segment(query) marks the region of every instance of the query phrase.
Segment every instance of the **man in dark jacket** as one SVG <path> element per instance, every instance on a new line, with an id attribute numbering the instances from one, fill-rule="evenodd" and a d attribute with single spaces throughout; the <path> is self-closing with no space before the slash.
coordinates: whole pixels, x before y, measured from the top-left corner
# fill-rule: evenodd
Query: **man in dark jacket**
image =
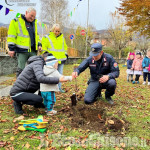
<path id="1" fill-rule="evenodd" d="M 24 104 L 33 105 L 36 107 L 44 107 L 43 103 L 42 102 L 43 100 L 41 96 L 34 94 L 40 87 L 40 83 L 53 84 L 57 84 L 63 80 L 61 77 L 60 79 L 53 77 L 46 77 L 43 72 L 43 67 L 45 63 L 44 58 L 41 56 L 33 56 L 29 58 L 28 63 L 28 64 L 19 76 L 11 89 L 10 94 L 11 97 L 14 101 L 14 103 L 13 103 L 16 114 L 23 114 L 22 105 Z M 43 56 L 46 57 L 46 56 L 47 55 Z"/>
<path id="2" fill-rule="evenodd" d="M 87 68 L 89 67 L 91 75 L 91 79 L 89 80 L 89 84 L 87 88 L 85 93 L 84 100 L 86 104 L 90 104 L 94 102 L 99 95 L 101 98 L 101 89 L 106 89 L 105 96 L 106 100 L 111 104 L 113 104 L 113 101 L 111 97 L 115 92 L 116 87 L 116 83 L 115 78 L 117 78 L 119 75 L 119 69 L 118 65 L 111 55 L 107 54 L 102 51 L 102 45 L 98 43 L 94 43 L 91 47 L 90 57 L 84 60 L 76 70 L 76 71 L 71 74 L 73 75 L 71 76 L 76 77 Z"/>

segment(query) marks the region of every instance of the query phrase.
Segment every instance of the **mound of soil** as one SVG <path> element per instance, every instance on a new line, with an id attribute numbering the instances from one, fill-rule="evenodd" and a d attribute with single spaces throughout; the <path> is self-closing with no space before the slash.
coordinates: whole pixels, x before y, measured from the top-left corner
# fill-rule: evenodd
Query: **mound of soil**
<path id="1" fill-rule="evenodd" d="M 65 107 L 61 110 L 62 112 L 67 114 L 68 118 L 70 118 L 71 122 L 71 126 L 74 128 L 79 128 L 81 129 L 94 131 L 104 133 L 104 134 L 110 130 L 114 132 L 118 132 L 116 131 L 122 132 L 120 131 L 124 128 L 126 131 L 128 127 L 128 123 L 127 121 L 123 119 L 119 119 L 114 117 L 107 117 L 106 112 L 103 106 L 100 105 L 101 107 L 96 106 L 92 105 L 79 105 L 81 104 L 74 106 L 67 106 Z"/>

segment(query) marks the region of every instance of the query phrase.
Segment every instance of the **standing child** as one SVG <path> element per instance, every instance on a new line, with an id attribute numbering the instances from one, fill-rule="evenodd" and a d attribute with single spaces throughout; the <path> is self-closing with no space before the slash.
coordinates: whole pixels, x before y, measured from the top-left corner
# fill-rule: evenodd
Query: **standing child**
<path id="1" fill-rule="evenodd" d="M 148 51 L 147 49 L 147 54 L 143 60 L 142 64 L 143 70 L 143 79 L 144 81 L 143 83 L 145 86 L 147 77 L 148 75 L 148 85 L 150 85 L 150 48 Z"/>
<path id="2" fill-rule="evenodd" d="M 136 77 L 135 76 L 135 81 L 131 82 L 134 84 L 136 83 L 139 84 L 139 79 L 141 74 L 142 76 L 142 69 L 143 71 L 142 67 L 142 63 L 143 59 L 141 55 L 141 52 L 137 52 L 136 55 L 136 56 L 133 62 L 132 67 L 131 69 L 134 70 L 134 74 Z"/>
<path id="3" fill-rule="evenodd" d="M 135 54 L 130 52 L 129 55 L 127 62 L 127 72 L 126 70 L 127 74 L 127 80 L 129 83 L 129 79 L 131 76 L 131 82 L 133 82 L 133 70 L 131 69 L 132 67 L 133 62 Z"/>
<path id="4" fill-rule="evenodd" d="M 41 82 L 40 87 L 41 95 L 44 100 L 44 104 L 46 108 L 47 114 L 48 115 L 53 115 L 57 113 L 58 112 L 54 110 L 53 107 L 56 101 L 55 92 L 55 91 L 59 91 L 59 89 L 58 84 L 42 84 Z M 49 54 L 45 59 L 46 65 L 44 65 L 43 71 L 45 75 L 45 76 L 50 77 L 54 77 L 63 78 L 64 83 L 66 81 L 70 81 L 72 80 L 72 76 L 64 76 L 59 73 L 57 69 L 58 67 L 58 60 L 51 54 Z"/>

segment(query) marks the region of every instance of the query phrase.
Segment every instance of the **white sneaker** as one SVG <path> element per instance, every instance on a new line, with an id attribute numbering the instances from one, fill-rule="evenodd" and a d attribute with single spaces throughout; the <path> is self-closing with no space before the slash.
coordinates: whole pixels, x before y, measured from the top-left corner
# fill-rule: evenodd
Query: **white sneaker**
<path id="1" fill-rule="evenodd" d="M 148 85 L 150 85 L 150 82 L 148 82 Z"/>
<path id="2" fill-rule="evenodd" d="M 53 110 L 52 111 L 48 111 L 47 114 L 48 115 L 53 115 L 57 114 L 57 111 Z"/>
<path id="3" fill-rule="evenodd" d="M 145 82 L 144 80 L 143 85 L 146 85 L 146 81 Z"/>

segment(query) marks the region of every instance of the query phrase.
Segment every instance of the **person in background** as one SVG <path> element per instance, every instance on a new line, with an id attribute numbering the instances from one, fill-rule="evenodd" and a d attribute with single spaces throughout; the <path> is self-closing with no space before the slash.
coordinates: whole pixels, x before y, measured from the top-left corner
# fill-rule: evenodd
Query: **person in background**
<path id="1" fill-rule="evenodd" d="M 147 54 L 143 60 L 142 64 L 143 70 L 143 82 L 144 80 L 143 85 L 147 84 L 146 83 L 147 76 L 148 78 L 148 85 L 150 85 L 150 49 L 148 49 L 147 52 Z"/>
<path id="2" fill-rule="evenodd" d="M 33 8 L 31 7 L 27 9 L 25 15 L 21 14 L 18 18 L 13 19 L 10 23 L 8 31 L 8 37 L 7 39 L 9 51 L 8 54 L 12 57 L 14 57 L 15 53 L 16 53 L 18 63 L 17 74 L 16 72 L 17 78 L 19 75 L 25 67 L 25 65 L 29 57 L 37 55 L 37 50 L 41 51 L 42 47 L 41 48 L 41 44 L 39 41 L 39 36 L 37 32 L 37 20 L 35 19 L 36 15 L 36 10 Z"/>
<path id="3" fill-rule="evenodd" d="M 139 84 L 139 79 L 142 74 L 142 69 L 143 71 L 142 66 L 142 62 L 143 60 L 141 52 L 137 52 L 134 60 L 132 66 L 131 70 L 134 70 L 135 79 L 136 80 L 131 83 L 135 84 L 135 83 Z"/>
<path id="4" fill-rule="evenodd" d="M 59 91 L 59 89 L 58 84 L 47 84 L 41 83 L 40 86 L 41 96 L 42 96 L 44 100 L 44 104 L 46 109 L 47 115 L 54 115 L 58 112 L 54 110 L 53 107 L 56 101 L 55 92 L 55 91 Z M 58 60 L 51 54 L 49 54 L 45 59 L 46 65 L 44 65 L 43 71 L 45 75 L 45 76 L 50 77 L 56 77 L 60 78 L 62 77 L 64 82 L 69 81 L 73 80 L 72 79 L 72 76 L 64 76 L 59 73 L 57 69 L 58 69 Z"/>
<path id="5" fill-rule="evenodd" d="M 54 24 L 48 35 L 44 36 L 42 39 L 42 49 L 43 49 L 41 54 L 47 52 L 53 54 L 53 56 L 57 59 L 59 64 L 58 65 L 58 70 L 60 74 L 63 74 L 63 69 L 65 62 L 68 57 L 67 52 L 67 47 L 64 36 L 63 35 L 61 32 L 61 29 L 59 24 Z M 62 84 L 60 83 L 58 84 L 60 91 L 60 92 L 64 93 L 65 92 L 62 88 Z"/>
<path id="6" fill-rule="evenodd" d="M 127 72 L 126 70 L 127 74 L 127 80 L 129 83 L 129 78 L 131 78 L 131 82 L 133 82 L 133 75 L 134 73 L 132 69 L 131 70 L 133 62 L 135 54 L 130 52 L 127 62 Z"/>

